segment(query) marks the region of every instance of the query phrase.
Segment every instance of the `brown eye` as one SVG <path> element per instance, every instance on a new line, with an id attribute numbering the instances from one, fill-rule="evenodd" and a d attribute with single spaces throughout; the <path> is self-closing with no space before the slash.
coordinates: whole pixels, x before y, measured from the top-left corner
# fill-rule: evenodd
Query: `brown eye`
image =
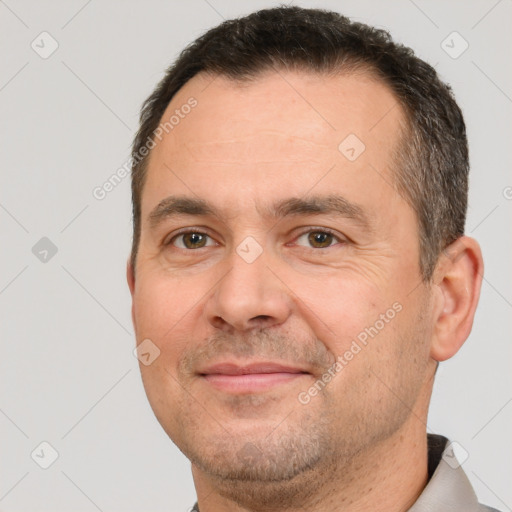
<path id="1" fill-rule="evenodd" d="M 210 237 L 204 233 L 196 232 L 185 232 L 187 233 L 182 233 L 173 238 L 171 242 L 174 246 L 184 249 L 196 249 L 201 248 L 207 246 L 207 241 Z M 212 245 L 211 243 L 208 245 Z"/>
<path id="2" fill-rule="evenodd" d="M 341 241 L 336 236 L 326 231 L 317 230 L 313 230 L 304 233 L 298 237 L 296 243 L 299 245 L 304 245 L 310 248 L 320 249 L 332 247 L 335 243 Z"/>
<path id="3" fill-rule="evenodd" d="M 318 248 L 323 248 L 327 247 L 331 245 L 333 240 L 333 236 L 329 233 L 321 232 L 311 232 L 308 237 L 308 240 L 313 247 Z"/>

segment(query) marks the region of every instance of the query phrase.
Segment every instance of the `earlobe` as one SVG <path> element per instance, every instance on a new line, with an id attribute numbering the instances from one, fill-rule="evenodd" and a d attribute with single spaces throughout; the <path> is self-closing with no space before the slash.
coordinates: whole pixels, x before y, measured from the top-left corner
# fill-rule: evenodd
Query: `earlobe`
<path id="1" fill-rule="evenodd" d="M 437 361 L 443 361 L 455 355 L 470 334 L 475 312 L 478 302 L 483 274 L 483 261 L 481 251 L 478 242 L 472 238 L 464 236 L 458 239 L 445 249 L 439 258 L 434 275 L 433 286 L 438 288 L 434 298 L 435 302 L 434 311 L 434 333 L 431 345 L 431 357 Z"/>

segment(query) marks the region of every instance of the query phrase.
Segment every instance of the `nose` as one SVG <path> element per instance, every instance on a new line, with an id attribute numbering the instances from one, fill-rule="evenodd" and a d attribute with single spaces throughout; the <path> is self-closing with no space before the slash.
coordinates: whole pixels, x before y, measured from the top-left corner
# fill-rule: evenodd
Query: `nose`
<path id="1" fill-rule="evenodd" d="M 220 280 L 206 306 L 207 321 L 216 328 L 227 332 L 240 331 L 248 331 L 254 329 L 268 328 L 282 324 L 288 319 L 292 310 L 292 301 L 287 288 L 270 268 L 264 251 L 254 262 L 247 262 L 234 251 L 229 261 L 229 269 Z"/>

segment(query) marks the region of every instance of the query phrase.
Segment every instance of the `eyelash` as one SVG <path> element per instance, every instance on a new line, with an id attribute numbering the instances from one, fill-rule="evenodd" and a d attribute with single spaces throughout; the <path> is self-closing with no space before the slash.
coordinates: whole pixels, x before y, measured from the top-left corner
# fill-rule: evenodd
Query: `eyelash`
<path id="1" fill-rule="evenodd" d="M 340 237 L 334 231 L 327 228 L 319 228 L 309 227 L 295 236 L 295 241 L 305 234 L 312 233 L 323 233 L 327 234 L 332 235 L 335 240 L 337 240 L 337 243 L 344 243 L 348 241 Z M 191 233 L 199 234 L 208 236 L 212 241 L 213 239 L 207 232 L 196 229 L 187 228 L 174 234 L 168 241 L 164 241 L 163 246 L 172 246 L 174 240 L 183 235 Z M 309 249 L 314 251 L 330 249 L 332 247 L 337 244 L 332 243 L 334 244 L 324 248 L 307 247 L 301 246 L 305 249 Z M 184 249 L 180 247 L 173 247 L 176 249 L 182 250 L 188 252 L 200 250 L 207 247 L 202 247 L 195 249 Z"/>

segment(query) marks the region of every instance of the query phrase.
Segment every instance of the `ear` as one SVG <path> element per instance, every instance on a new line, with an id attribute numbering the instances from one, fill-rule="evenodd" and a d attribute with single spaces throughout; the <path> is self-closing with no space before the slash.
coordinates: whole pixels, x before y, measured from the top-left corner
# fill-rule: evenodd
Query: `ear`
<path id="1" fill-rule="evenodd" d="M 136 332 L 135 311 L 135 303 L 134 299 L 135 287 L 135 270 L 131 262 L 131 258 L 129 258 L 127 262 L 127 267 L 126 271 L 127 281 L 132 298 L 132 309 L 131 307 L 132 322 Z"/>
<path id="2" fill-rule="evenodd" d="M 132 297 L 133 297 L 134 292 L 135 288 L 135 275 L 133 266 L 131 261 L 131 257 L 130 257 L 127 262 L 127 267 L 126 271 L 127 281 Z"/>
<path id="3" fill-rule="evenodd" d="M 437 289 L 435 295 L 434 316 L 434 330 L 430 355 L 435 361 L 443 361 L 455 355 L 469 335 L 472 327 L 475 311 L 478 303 L 483 275 L 483 261 L 480 247 L 477 241 L 472 238 L 464 236 L 456 240 L 442 252 L 435 270 L 433 278 L 433 286 Z"/>

